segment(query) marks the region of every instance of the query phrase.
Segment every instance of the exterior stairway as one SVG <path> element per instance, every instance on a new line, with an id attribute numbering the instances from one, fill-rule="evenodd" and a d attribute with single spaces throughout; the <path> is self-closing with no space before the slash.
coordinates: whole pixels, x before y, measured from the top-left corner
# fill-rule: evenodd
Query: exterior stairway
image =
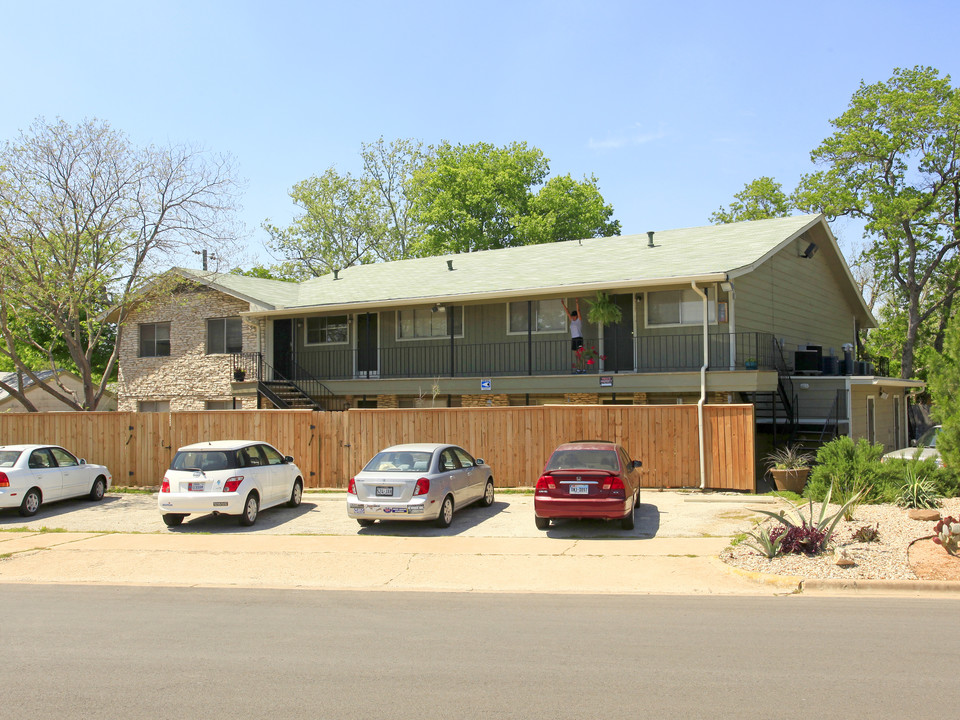
<path id="1" fill-rule="evenodd" d="M 293 382 L 285 380 L 260 381 L 260 390 L 265 397 L 282 409 L 306 409 L 319 410 L 324 409 L 305 393 Z"/>

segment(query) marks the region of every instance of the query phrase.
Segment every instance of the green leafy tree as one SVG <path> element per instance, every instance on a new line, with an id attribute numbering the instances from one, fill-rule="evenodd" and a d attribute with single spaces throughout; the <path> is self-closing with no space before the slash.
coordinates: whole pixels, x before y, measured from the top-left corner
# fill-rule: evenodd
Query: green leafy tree
<path id="1" fill-rule="evenodd" d="M 387 145 L 382 139 L 362 146 L 363 173 L 359 176 L 339 172 L 332 166 L 320 175 L 308 178 L 294 185 L 289 195 L 301 212 L 288 227 L 279 227 L 267 221 L 262 225 L 270 236 L 270 248 L 283 258 L 283 263 L 270 271 L 283 278 L 300 279 L 321 275 L 353 265 L 407 257 L 421 230 L 410 212 L 410 184 L 413 174 L 423 161 L 422 144 L 412 140 L 397 140 Z"/>
<path id="2" fill-rule="evenodd" d="M 611 219 L 614 210 L 603 201 L 594 178 L 575 181 L 567 175 L 546 181 L 550 163 L 540 149 L 519 141 L 499 148 L 485 141 L 463 146 L 444 142 L 438 146 L 414 175 L 412 208 L 414 216 L 423 227 L 423 237 L 416 249 L 417 255 L 439 255 L 616 234 L 620 228 L 619 223 Z"/>
<path id="3" fill-rule="evenodd" d="M 0 240 L 5 251 L 0 255 L 0 356 L 41 388 L 75 410 L 96 410 L 115 368 L 129 312 L 162 291 L 155 272 L 200 245 L 214 249 L 221 258 L 235 236 L 229 218 L 236 186 L 228 160 L 183 147 L 137 147 L 103 121 L 89 120 L 72 127 L 60 119 L 50 125 L 41 119 L 0 150 Z M 57 380 L 51 383 L 37 383 L 36 369 L 63 367 L 66 359 L 84 384 L 78 395 Z M 31 410 L 36 409 L 18 388 L 0 383 L 1 387 Z"/>
<path id="4" fill-rule="evenodd" d="M 942 353 L 931 355 L 927 381 L 928 385 L 927 389 L 932 399 L 932 413 L 934 418 L 944 426 L 937 439 L 937 448 L 943 457 L 948 468 L 960 468 L 960 320 L 954 319 L 947 327 L 944 338 L 944 347 Z"/>
<path id="5" fill-rule="evenodd" d="M 900 350 L 900 373 L 903 378 L 914 377 L 918 345 L 925 323 L 946 326 L 957 278 L 955 260 L 960 241 L 960 94 L 934 68 L 916 67 L 912 69 L 896 69 L 889 81 L 861 86 L 853 95 L 848 110 L 831 122 L 836 131 L 811 153 L 812 159 L 826 169 L 804 176 L 793 198 L 798 207 L 835 216 L 849 216 L 863 220 L 869 245 L 867 252 L 877 272 L 889 283 L 890 292 L 885 301 L 902 308 L 905 329 Z"/>
<path id="6" fill-rule="evenodd" d="M 734 200 L 727 209 L 722 206 L 709 217 L 711 223 L 720 224 L 784 217 L 790 214 L 793 207 L 789 198 L 782 190 L 782 185 L 769 176 L 763 176 L 746 184 L 743 190 L 734 195 Z"/>

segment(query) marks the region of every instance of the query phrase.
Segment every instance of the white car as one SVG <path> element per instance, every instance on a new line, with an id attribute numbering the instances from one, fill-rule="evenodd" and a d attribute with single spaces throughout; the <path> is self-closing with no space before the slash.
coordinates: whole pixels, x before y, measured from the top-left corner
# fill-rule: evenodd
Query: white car
<path id="1" fill-rule="evenodd" d="M 0 508 L 19 508 L 20 515 L 28 517 L 36 514 L 42 503 L 71 498 L 87 496 L 92 500 L 100 501 L 113 480 L 108 469 L 102 465 L 88 464 L 61 447 L 50 445 L 21 444 L 0 446 Z"/>
<path id="2" fill-rule="evenodd" d="M 285 503 L 290 507 L 297 507 L 302 500 L 303 476 L 291 457 L 284 455 L 267 443 L 255 441 L 210 441 L 179 448 L 164 476 L 158 496 L 158 506 L 167 527 L 179 526 L 185 517 L 194 513 L 238 515 L 240 524 L 247 526 L 254 525 L 260 510 Z"/>
<path id="3" fill-rule="evenodd" d="M 461 447 L 445 444 L 405 444 L 390 447 L 378 453 L 348 484 L 347 515 L 363 526 L 372 525 L 375 520 L 434 520 L 439 527 L 449 527 L 455 510 L 478 501 L 486 508 L 494 503 L 494 485 L 491 468 L 479 458 L 475 459 Z"/>
<path id="4" fill-rule="evenodd" d="M 882 456 L 882 461 L 897 460 L 911 460 L 915 459 L 924 460 L 934 458 L 938 467 L 945 467 L 942 457 L 936 447 L 937 437 L 941 430 L 942 425 L 936 425 L 927 430 L 911 447 L 896 450 Z"/>

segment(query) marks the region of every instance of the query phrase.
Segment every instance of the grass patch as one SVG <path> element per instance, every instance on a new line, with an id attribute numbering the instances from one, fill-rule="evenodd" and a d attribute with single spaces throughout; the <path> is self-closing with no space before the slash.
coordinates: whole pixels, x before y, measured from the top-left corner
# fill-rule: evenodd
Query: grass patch
<path id="1" fill-rule="evenodd" d="M 772 491 L 764 494 L 766 496 L 779 497 L 790 502 L 795 505 L 798 505 L 807 501 L 800 495 L 791 491 Z"/>
<path id="2" fill-rule="evenodd" d="M 514 495 L 534 495 L 534 488 L 519 487 L 517 488 L 496 488 L 496 492 L 499 494 Z"/>
<path id="3" fill-rule="evenodd" d="M 0 528 L 0 532 L 19 532 L 42 533 L 62 533 L 71 532 L 63 528 L 50 528 L 43 526 L 40 528 L 32 528 L 25 526 L 16 526 L 18 527 Z"/>
<path id="4" fill-rule="evenodd" d="M 158 491 L 156 489 L 141 487 L 131 487 L 119 486 L 121 487 L 112 486 L 108 492 L 108 494 L 152 494 Z"/>
<path id="5" fill-rule="evenodd" d="M 735 535 L 731 538 L 730 545 L 731 547 L 735 547 L 747 539 L 748 537 L 747 533 L 741 532 Z"/>

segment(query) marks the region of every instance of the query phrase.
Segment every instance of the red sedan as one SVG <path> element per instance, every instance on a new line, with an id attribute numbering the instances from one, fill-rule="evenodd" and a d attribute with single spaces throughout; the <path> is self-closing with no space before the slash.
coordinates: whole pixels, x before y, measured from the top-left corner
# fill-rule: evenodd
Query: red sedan
<path id="1" fill-rule="evenodd" d="M 631 459 L 624 449 L 616 443 L 600 441 L 583 441 L 563 444 L 553 452 L 537 482 L 534 499 L 535 518 L 537 529 L 547 530 L 553 518 L 619 520 L 623 530 L 632 530 L 635 525 L 635 511 L 639 504 L 640 480 L 638 469 L 643 463 Z"/>

